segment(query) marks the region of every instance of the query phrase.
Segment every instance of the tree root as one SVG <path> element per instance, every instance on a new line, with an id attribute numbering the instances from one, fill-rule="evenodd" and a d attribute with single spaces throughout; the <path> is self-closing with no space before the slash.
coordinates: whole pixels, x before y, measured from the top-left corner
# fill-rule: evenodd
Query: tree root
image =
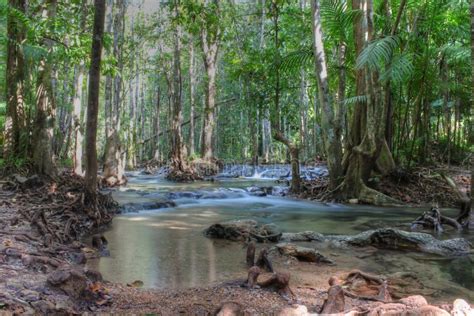
<path id="1" fill-rule="evenodd" d="M 256 260 L 256 265 L 262 269 L 265 269 L 270 272 L 274 272 L 273 266 L 269 258 L 268 257 L 268 250 L 266 249 L 262 249 L 259 254 L 257 261 Z"/>
<path id="2" fill-rule="evenodd" d="M 462 225 L 455 219 L 449 217 L 443 216 L 437 207 L 433 207 L 428 211 L 426 211 L 420 216 L 412 222 L 412 229 L 418 226 L 422 226 L 424 228 L 432 228 L 436 233 L 440 233 L 444 231 L 443 225 L 447 225 L 452 227 L 458 230 L 462 230 Z"/>
<path id="3" fill-rule="evenodd" d="M 271 288 L 269 287 L 275 288 L 276 291 L 281 295 L 285 297 L 291 297 L 289 296 L 295 297 L 294 293 L 289 286 L 290 274 L 287 272 L 278 272 L 273 274 L 270 278 L 262 282 L 258 282 L 258 285 L 263 288 Z"/>

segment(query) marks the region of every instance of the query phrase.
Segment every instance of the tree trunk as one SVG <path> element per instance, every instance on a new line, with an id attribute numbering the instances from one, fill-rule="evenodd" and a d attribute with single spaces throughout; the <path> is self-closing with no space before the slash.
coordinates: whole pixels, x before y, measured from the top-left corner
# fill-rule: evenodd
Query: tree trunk
<path id="1" fill-rule="evenodd" d="M 155 130 L 156 139 L 154 142 L 154 149 L 155 147 L 154 154 L 154 160 L 159 161 L 160 161 L 160 149 L 159 142 L 160 126 L 160 118 L 161 98 L 161 90 L 158 82 L 157 92 L 156 109 Z"/>
<path id="2" fill-rule="evenodd" d="M 294 193 L 300 192 L 301 188 L 300 168 L 299 157 L 300 146 L 291 141 L 285 134 L 281 127 L 280 106 L 280 94 L 281 90 L 280 83 L 280 55 L 279 48 L 280 50 L 279 29 L 279 5 L 277 1 L 273 0 L 272 3 L 272 11 L 274 27 L 275 58 L 275 75 L 274 98 L 275 117 L 272 123 L 273 138 L 285 145 L 289 151 L 292 169 L 292 178 L 290 187 L 290 191 Z"/>
<path id="3" fill-rule="evenodd" d="M 334 117 L 334 111 L 329 88 L 327 68 L 326 58 L 323 41 L 323 35 L 319 0 L 313 0 L 312 7 L 312 25 L 314 40 L 313 45 L 315 60 L 315 71 L 319 93 L 319 101 L 322 112 L 322 128 L 324 143 L 326 151 L 330 182 L 329 186 L 331 190 L 337 188 L 341 180 L 342 146 L 340 136 L 341 127 L 337 125 L 337 122 Z"/>
<path id="4" fill-rule="evenodd" d="M 385 173 L 394 166 L 393 160 L 385 139 L 385 111 L 378 105 L 382 99 L 378 78 L 378 74 L 366 67 L 356 72 L 356 93 L 360 96 L 365 96 L 366 101 L 357 103 L 354 110 L 347 152 L 344 162 L 344 181 L 338 193 L 340 198 L 344 199 L 355 198 L 365 203 L 374 204 L 397 204 L 398 202 L 368 187 L 367 183 L 373 171 L 377 171 L 377 167 Z M 363 48 L 372 40 L 373 28 L 373 5 L 372 0 L 352 0 L 353 9 L 361 10 L 362 14 L 361 18 L 355 22 L 354 30 L 356 38 L 356 52 L 358 56 Z"/>
<path id="5" fill-rule="evenodd" d="M 97 206 L 97 170 L 98 172 L 97 159 L 96 141 L 97 133 L 97 125 L 99 105 L 100 83 L 101 53 L 102 54 L 104 27 L 105 17 L 105 0 L 94 0 L 95 9 L 91 56 L 91 62 L 89 74 L 89 87 L 87 112 L 86 135 L 86 189 L 88 202 L 93 206 Z"/>
<path id="6" fill-rule="evenodd" d="M 84 62 L 82 62 L 77 66 L 75 67 L 74 80 L 74 86 L 73 109 L 73 119 L 74 141 L 74 148 L 73 159 L 74 173 L 81 176 L 83 175 L 82 162 L 82 154 L 83 130 L 81 122 L 82 102 L 83 85 L 85 68 Z"/>
<path id="7" fill-rule="evenodd" d="M 195 150 L 195 126 L 194 122 L 195 112 L 195 91 L 196 87 L 195 64 L 195 57 L 193 37 L 190 40 L 190 58 L 189 73 L 190 81 L 189 85 L 190 89 L 190 115 L 189 138 L 189 153 L 188 151 L 189 157 L 194 156 Z"/>
<path id="8" fill-rule="evenodd" d="M 82 103 L 83 85 L 85 69 L 85 65 L 84 61 L 81 61 L 80 64 L 75 66 L 73 88 L 74 86 L 73 107 L 73 116 L 74 146 L 73 161 L 74 173 L 83 177 L 82 160 L 82 154 L 83 149 L 82 145 L 83 139 L 83 130 L 81 122 Z M 86 8 L 87 2 L 84 0 L 82 2 L 81 30 L 85 32 L 86 22 Z"/>
<path id="9" fill-rule="evenodd" d="M 34 126 L 32 155 L 32 159 L 35 172 L 42 175 L 53 176 L 56 172 L 56 167 L 53 158 L 54 155 L 52 145 L 52 141 L 56 110 L 54 95 L 52 84 L 52 66 L 49 60 L 42 58 L 39 65 L 39 71 L 37 80 L 36 109 L 36 116 Z M 48 0 L 43 11 L 43 17 L 50 19 L 54 19 L 56 12 L 56 8 L 57 4 L 56 0 Z M 51 40 L 45 39 L 44 44 L 49 54 L 52 53 L 53 44 Z"/>
<path id="10" fill-rule="evenodd" d="M 472 77 L 471 88 L 471 114 L 474 108 L 474 0 L 471 0 L 470 12 L 471 14 L 471 73 Z M 470 206 L 469 228 L 474 230 L 474 158 L 471 157 L 471 183 Z"/>
<path id="11" fill-rule="evenodd" d="M 119 132 L 120 132 L 121 124 L 120 113 L 122 101 L 122 81 L 123 59 L 122 46 L 123 48 L 124 28 L 125 4 L 124 0 L 117 0 L 117 12 L 114 17 L 113 29 L 114 33 L 114 39 L 113 52 L 118 64 L 119 71 L 113 80 L 113 99 L 111 112 L 112 118 L 110 126 L 110 133 L 106 140 L 105 151 L 105 160 L 103 173 L 104 181 L 108 186 L 122 185 L 125 181 L 122 159 L 121 144 Z"/>
<path id="12" fill-rule="evenodd" d="M 12 14 L 8 14 L 7 21 L 7 35 L 9 39 L 7 42 L 6 87 L 6 106 L 7 108 L 5 122 L 3 155 L 5 159 L 10 159 L 21 154 L 21 136 L 25 126 L 25 121 L 24 86 L 25 75 L 24 68 L 24 58 L 20 43 L 22 43 L 25 37 L 25 33 L 20 21 Z M 8 0 L 9 7 L 24 13 L 26 10 L 26 0 Z"/>
<path id="13" fill-rule="evenodd" d="M 215 120 L 215 109 L 216 87 L 217 58 L 219 46 L 220 28 L 219 26 L 212 33 L 205 25 L 201 30 L 201 44 L 204 54 L 204 64 L 206 72 L 206 99 L 204 112 L 203 131 L 201 150 L 201 155 L 204 160 L 210 161 L 214 157 L 213 140 L 214 128 L 216 123 Z M 219 11 L 219 1 L 214 0 L 213 3 L 215 10 Z"/>

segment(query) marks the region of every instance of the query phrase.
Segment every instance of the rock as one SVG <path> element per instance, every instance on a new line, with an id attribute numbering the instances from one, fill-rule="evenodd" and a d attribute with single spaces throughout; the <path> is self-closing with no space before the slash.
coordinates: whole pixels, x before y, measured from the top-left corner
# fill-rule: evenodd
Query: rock
<path id="1" fill-rule="evenodd" d="M 451 315 L 456 316 L 474 316 L 474 311 L 467 302 L 461 299 L 456 299 L 453 304 L 453 308 L 451 312 Z"/>
<path id="2" fill-rule="evenodd" d="M 54 304 L 49 301 L 44 300 L 41 300 L 33 302 L 30 303 L 33 308 L 35 309 L 35 311 L 40 313 L 44 315 L 51 315 L 56 314 L 56 309 Z"/>
<path id="3" fill-rule="evenodd" d="M 406 305 L 399 303 L 391 303 L 387 304 L 383 304 L 371 309 L 367 316 L 373 316 L 392 315 L 405 315 L 406 307 Z"/>
<path id="4" fill-rule="evenodd" d="M 101 273 L 97 271 L 88 269 L 86 268 L 84 271 L 84 273 L 89 280 L 93 282 L 98 282 L 103 281 L 103 278 Z"/>
<path id="5" fill-rule="evenodd" d="M 468 255 L 471 250 L 471 245 L 466 239 L 460 238 L 445 240 L 438 240 L 429 234 L 416 232 L 409 232 L 391 228 L 382 228 L 384 229 L 369 230 L 353 236 L 341 235 L 323 235 L 315 232 L 291 233 L 283 233 L 281 239 L 285 241 L 307 241 L 332 242 L 335 247 L 345 246 L 364 247 L 371 246 L 376 248 L 413 251 L 420 251 L 445 256 L 457 256 Z"/>
<path id="6" fill-rule="evenodd" d="M 177 206 L 175 202 L 170 200 L 164 200 L 162 201 L 149 202 L 137 203 L 129 203 L 123 204 L 120 208 L 121 212 L 125 213 L 130 212 L 137 212 L 147 210 L 159 209 L 164 208 L 173 207 Z"/>
<path id="7" fill-rule="evenodd" d="M 420 295 L 413 295 L 415 296 L 411 296 L 404 298 L 400 299 L 399 302 L 405 305 L 409 308 L 413 309 L 422 307 L 428 305 L 428 303 L 424 297 Z"/>
<path id="8" fill-rule="evenodd" d="M 87 287 L 87 279 L 85 275 L 81 272 L 76 270 L 66 268 L 64 269 L 58 269 L 53 272 L 48 276 L 47 280 L 48 284 L 52 286 L 60 289 L 73 298 L 80 298 Z"/>
<path id="9" fill-rule="evenodd" d="M 168 193 L 167 197 L 170 199 L 174 200 L 175 199 L 186 198 L 199 199 L 202 195 L 202 194 L 194 192 L 191 192 L 183 191 L 181 192 L 172 192 Z"/>
<path id="10" fill-rule="evenodd" d="M 405 315 L 410 316 L 451 316 L 449 315 L 451 314 L 444 310 L 434 306 L 428 305 L 419 308 L 407 311 Z"/>
<path id="11" fill-rule="evenodd" d="M 414 232 L 408 232 L 396 229 L 386 228 L 387 229 L 382 229 L 367 231 L 351 237 L 334 238 L 353 246 L 373 246 L 377 248 L 416 251 L 421 251 L 446 256 L 466 255 L 469 254 L 471 247 L 469 242 L 462 238 L 458 238 L 446 240 L 439 240 L 435 238 L 430 234 Z"/>
<path id="12" fill-rule="evenodd" d="M 325 237 L 321 234 L 316 232 L 308 231 L 304 232 L 296 233 L 283 233 L 281 239 L 281 240 L 289 242 L 313 241 L 324 241 Z"/>
<path id="13" fill-rule="evenodd" d="M 348 202 L 350 204 L 359 204 L 359 200 L 357 199 L 349 199 Z"/>
<path id="14" fill-rule="evenodd" d="M 235 302 L 225 302 L 227 303 L 223 303 L 216 314 L 216 316 L 238 316 L 242 315 L 242 307 L 239 303 Z"/>
<path id="15" fill-rule="evenodd" d="M 40 295 L 38 292 L 26 289 L 23 289 L 19 294 L 22 300 L 29 302 L 35 302 L 40 300 Z"/>
<path id="16" fill-rule="evenodd" d="M 260 242 L 269 241 L 276 242 L 280 239 L 282 234 L 277 226 L 273 224 L 259 225 L 255 220 L 236 220 L 212 225 L 204 231 L 205 236 L 211 238 L 232 240 L 233 241 L 245 241 L 250 238 Z"/>
<path id="17" fill-rule="evenodd" d="M 321 254 L 314 249 L 298 246 L 294 244 L 288 243 L 281 243 L 276 245 L 276 247 L 281 254 L 287 256 L 295 257 L 297 259 L 301 261 L 320 263 L 327 263 L 334 264 L 334 262 Z"/>
<path id="18" fill-rule="evenodd" d="M 281 310 L 278 314 L 278 316 L 305 316 L 309 315 L 307 307 L 303 305 L 295 305 L 291 307 L 286 307 Z"/>

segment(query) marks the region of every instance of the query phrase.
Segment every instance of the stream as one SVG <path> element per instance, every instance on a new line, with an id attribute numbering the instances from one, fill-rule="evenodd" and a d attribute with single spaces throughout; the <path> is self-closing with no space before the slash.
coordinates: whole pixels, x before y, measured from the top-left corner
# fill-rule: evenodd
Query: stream
<path id="1" fill-rule="evenodd" d="M 206 286 L 246 276 L 245 251 L 241 243 L 207 239 L 202 233 L 204 229 L 217 222 L 239 219 L 253 219 L 262 223 L 274 223 L 287 233 L 309 230 L 327 234 L 354 234 L 370 229 L 385 227 L 393 227 L 409 230 L 409 223 L 423 211 L 418 208 L 382 208 L 354 205 L 326 204 L 277 196 L 287 191 L 283 184 L 275 183 L 276 179 L 289 179 L 288 166 L 280 165 L 272 168 L 258 169 L 242 166 L 225 167 L 222 174 L 210 181 L 181 184 L 166 181 L 162 175 L 147 175 L 136 172 L 128 173 L 128 185 L 113 192 L 114 198 L 122 205 L 132 205 L 135 211 L 122 214 L 115 217 L 111 226 L 103 235 L 107 238 L 110 256 L 90 261 L 88 265 L 101 272 L 105 279 L 115 282 L 130 283 L 136 280 L 142 280 L 145 287 L 164 288 L 180 288 Z M 306 244 L 314 247 L 334 260 L 337 264 L 332 271 L 358 269 L 374 273 L 414 272 L 429 291 L 429 297 L 436 299 L 450 299 L 456 297 L 474 300 L 474 289 L 473 256 L 447 259 L 428 254 L 384 250 L 338 249 L 325 249 L 324 245 Z M 294 276 L 293 281 L 307 285 L 314 285 L 316 279 L 329 277 L 326 270 L 314 265 L 305 267 L 308 273 Z M 326 173 L 324 169 L 315 168 L 302 171 L 303 176 L 310 177 L 320 176 Z M 460 233 L 449 232 L 439 238 L 460 237 Z M 174 202 L 174 206 L 159 208 L 170 201 Z M 474 242 L 473 234 L 461 236 Z M 456 214 L 457 210 L 442 210 L 448 214 Z M 264 196 L 265 192 L 273 194 Z"/>

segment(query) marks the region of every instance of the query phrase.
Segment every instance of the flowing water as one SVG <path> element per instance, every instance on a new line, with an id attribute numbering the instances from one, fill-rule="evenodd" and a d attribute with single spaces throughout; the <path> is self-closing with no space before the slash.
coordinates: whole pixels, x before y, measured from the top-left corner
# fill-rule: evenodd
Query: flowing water
<path id="1" fill-rule="evenodd" d="M 378 227 L 395 227 L 409 230 L 409 223 L 423 210 L 412 208 L 381 208 L 318 203 L 274 196 L 256 196 L 249 193 L 249 187 L 257 186 L 264 187 L 277 186 L 274 180 L 263 177 L 237 178 L 233 176 L 217 177 L 215 181 L 207 181 L 184 184 L 171 183 L 161 177 L 131 173 L 127 187 L 114 192 L 114 196 L 121 204 L 159 202 L 172 199 L 176 203 L 176 207 L 160 208 L 125 214 L 115 217 L 112 226 L 104 234 L 109 242 L 110 256 L 89 263 L 108 280 L 125 283 L 141 280 L 146 287 L 173 288 L 204 286 L 245 276 L 245 251 L 241 244 L 222 240 L 212 240 L 203 236 L 203 230 L 214 223 L 237 219 L 253 219 L 263 223 L 274 223 L 287 233 L 309 230 L 330 234 L 353 234 Z M 356 268 L 375 273 L 415 272 L 430 290 L 431 297 L 440 298 L 463 297 L 474 301 L 473 256 L 447 260 L 433 255 L 382 250 L 372 251 L 369 255 L 358 249 L 319 249 L 337 262 L 335 269 L 348 270 Z M 312 284 L 303 277 L 298 280 L 305 284 Z M 442 237 L 460 237 L 456 233 Z M 474 242 L 473 236 L 464 236 Z M 266 174 L 276 174 L 272 171 Z"/>

